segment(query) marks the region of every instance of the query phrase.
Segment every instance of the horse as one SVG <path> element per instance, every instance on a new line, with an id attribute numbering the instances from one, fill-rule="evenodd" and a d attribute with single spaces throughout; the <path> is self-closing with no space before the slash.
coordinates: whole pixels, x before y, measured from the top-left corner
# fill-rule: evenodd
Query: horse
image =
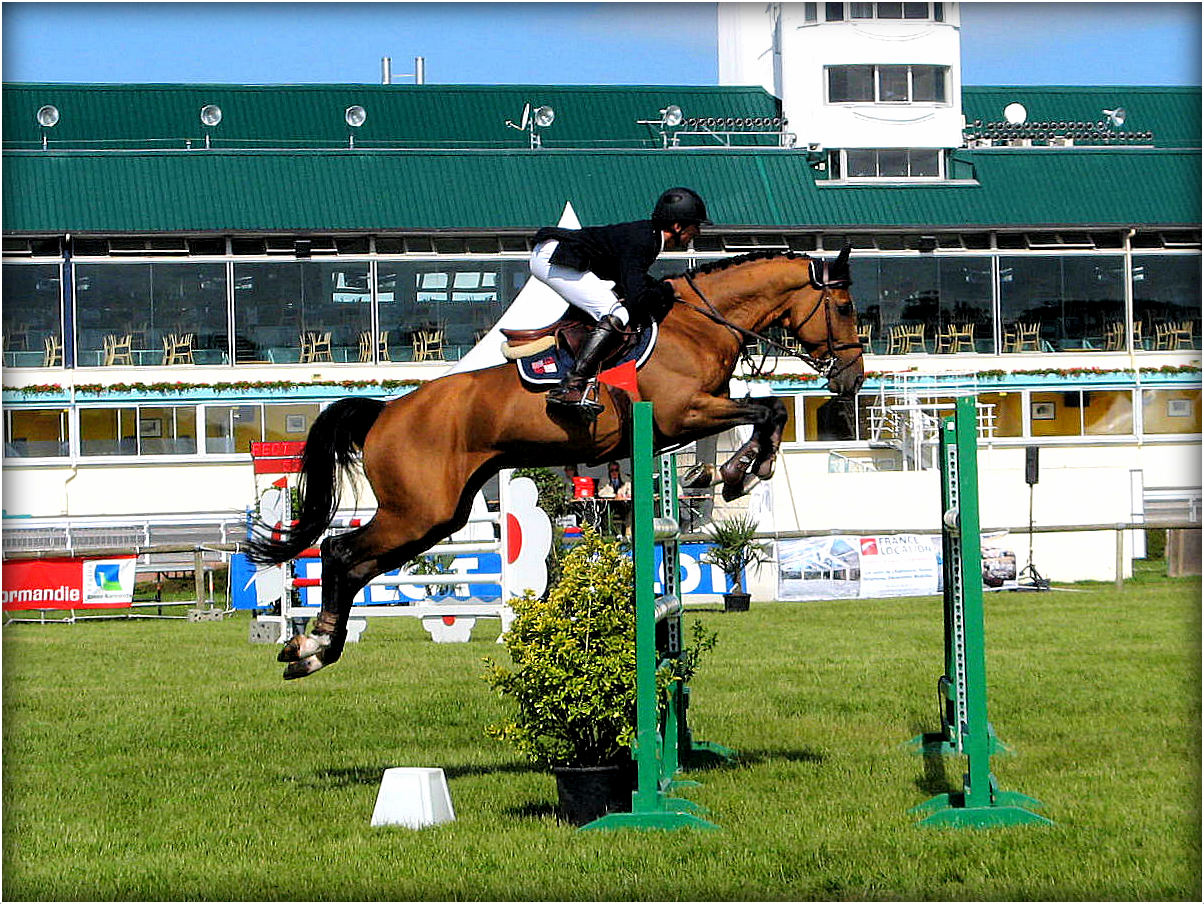
<path id="1" fill-rule="evenodd" d="M 353 597 L 372 578 L 406 563 L 466 525 L 474 495 L 491 476 L 506 467 L 597 463 L 622 456 L 629 434 L 629 396 L 613 389 L 594 422 L 549 416 L 542 393 L 525 387 L 512 363 L 444 376 L 390 402 L 354 396 L 335 401 L 316 418 L 306 439 L 299 476 L 299 518 L 273 535 L 260 527 L 249 542 L 249 557 L 258 564 L 281 564 L 310 548 L 327 529 L 338 509 L 342 474 L 359 464 L 379 507 L 368 524 L 321 541 L 322 604 L 309 635 L 294 635 L 278 653 L 288 679 L 304 677 L 341 658 Z M 846 247 L 831 261 L 793 253 L 756 253 L 709 263 L 667 279 L 676 297 L 661 321 L 657 346 L 638 373 L 638 395 L 654 402 L 654 436 L 658 452 L 743 425 L 753 425 L 752 437 L 720 470 L 726 499 L 742 494 L 751 474 L 765 481 L 772 476 L 787 412 L 782 400 L 772 397 L 731 399 L 728 384 L 749 341 L 771 326 L 780 326 L 794 336 L 805 360 L 827 379 L 827 389 L 842 399 L 852 400 L 864 379 L 863 350 L 858 338 Z"/>

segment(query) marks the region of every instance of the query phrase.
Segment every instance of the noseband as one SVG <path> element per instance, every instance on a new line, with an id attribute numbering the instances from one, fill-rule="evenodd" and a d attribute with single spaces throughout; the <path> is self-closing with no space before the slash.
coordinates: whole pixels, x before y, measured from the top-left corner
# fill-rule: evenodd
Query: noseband
<path id="1" fill-rule="evenodd" d="M 749 339 L 764 343 L 785 355 L 801 359 L 827 380 L 831 380 L 863 356 L 864 348 L 862 342 L 836 343 L 834 336 L 831 308 L 831 291 L 839 289 L 847 289 L 852 282 L 849 276 L 833 277 L 830 272 L 830 261 L 809 259 L 809 285 L 822 293 L 818 303 L 798 326 L 799 330 L 823 308 L 825 318 L 827 354 L 820 357 L 787 346 L 771 338 L 731 323 L 714 306 L 701 291 L 688 271 L 684 275 L 687 283 L 706 306 L 705 310 L 678 298 L 679 303 L 683 303 L 707 317 L 731 329 L 741 336 L 740 354 L 754 376 L 764 373 L 765 355 L 759 365 L 755 363 L 747 345 Z M 850 349 L 859 350 L 857 355 L 842 363 L 835 353 Z"/>

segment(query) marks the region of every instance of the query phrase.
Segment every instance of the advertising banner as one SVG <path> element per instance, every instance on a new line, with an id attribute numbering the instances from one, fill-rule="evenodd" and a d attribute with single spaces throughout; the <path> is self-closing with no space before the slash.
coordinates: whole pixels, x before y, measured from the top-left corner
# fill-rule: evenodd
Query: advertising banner
<path id="1" fill-rule="evenodd" d="M 838 535 L 778 541 L 779 571 L 779 600 L 817 600 L 928 595 L 940 592 L 941 558 L 941 540 L 939 536 L 921 535 L 892 535 L 870 536 Z"/>
<path id="2" fill-rule="evenodd" d="M 7 561 L 3 567 L 3 610 L 57 610 L 123 608 L 131 605 L 134 591 L 136 555 L 107 557 L 102 559 L 58 558 Z"/>

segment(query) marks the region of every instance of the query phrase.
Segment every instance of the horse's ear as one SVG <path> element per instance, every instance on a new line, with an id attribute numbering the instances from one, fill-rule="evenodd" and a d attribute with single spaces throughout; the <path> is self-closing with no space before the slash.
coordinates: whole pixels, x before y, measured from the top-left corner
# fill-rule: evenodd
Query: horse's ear
<path id="1" fill-rule="evenodd" d="M 849 257 L 851 250 L 851 245 L 846 243 L 830 266 L 830 274 L 833 279 L 842 280 L 847 280 L 850 274 L 849 263 Z"/>

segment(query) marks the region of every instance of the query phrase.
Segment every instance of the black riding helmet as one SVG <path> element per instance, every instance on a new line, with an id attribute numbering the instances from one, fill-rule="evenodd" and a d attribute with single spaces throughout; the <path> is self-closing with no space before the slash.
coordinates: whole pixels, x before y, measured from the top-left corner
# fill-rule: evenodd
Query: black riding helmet
<path id="1" fill-rule="evenodd" d="M 712 225 L 712 221 L 708 219 L 706 206 L 702 198 L 694 190 L 683 187 L 677 187 L 666 190 L 656 202 L 651 218 L 656 224 L 666 224 L 675 222 L 694 223 L 701 225 Z"/>

